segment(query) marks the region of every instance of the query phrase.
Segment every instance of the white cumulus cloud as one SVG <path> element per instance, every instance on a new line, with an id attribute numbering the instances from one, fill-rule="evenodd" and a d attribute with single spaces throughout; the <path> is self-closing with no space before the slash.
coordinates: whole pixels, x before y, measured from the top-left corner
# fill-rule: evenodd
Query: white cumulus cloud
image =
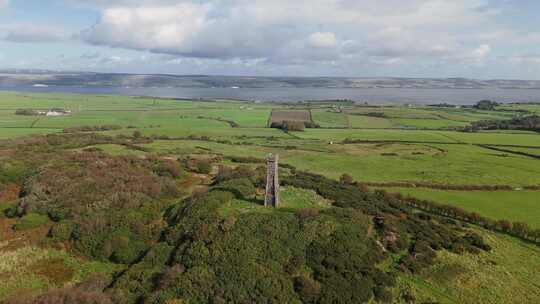
<path id="1" fill-rule="evenodd" d="M 169 6 L 120 7 L 107 8 L 103 12 L 100 22 L 82 33 L 82 37 L 88 42 L 135 49 L 168 51 L 180 52 L 186 49 L 191 39 L 202 31 L 207 25 L 208 21 L 206 17 L 208 6 L 188 3 L 182 3 L 177 5 Z"/>
<path id="2" fill-rule="evenodd" d="M 427 55 L 431 58 L 446 57 L 451 53 L 461 54 L 478 45 L 478 41 L 466 41 L 466 36 L 460 37 L 463 31 L 481 31 L 479 25 L 488 24 L 497 11 L 485 8 L 487 0 L 413 0 L 409 1 L 387 0 L 374 2 L 366 0 L 260 0 L 256 1 L 238 0 L 205 1 L 165 0 L 107 0 L 82 1 L 70 0 L 97 7 L 102 13 L 97 23 L 80 34 L 82 40 L 92 44 L 154 52 L 193 58 L 240 59 L 258 59 L 284 63 L 288 60 L 295 63 L 304 60 L 338 61 L 343 58 L 360 57 L 367 55 L 392 59 Z M 484 48 L 478 52 L 487 52 Z"/>
<path id="3" fill-rule="evenodd" d="M 231 73 L 246 74 L 264 72 L 279 74 L 285 71 L 355 75 L 363 71 L 405 75 L 430 71 L 435 76 L 444 70 L 449 75 L 459 75 L 462 69 L 502 69 L 495 62 L 504 64 L 507 71 L 525 62 L 536 62 L 537 56 L 522 53 L 537 54 L 534 42 L 540 41 L 540 32 L 525 25 L 508 22 L 505 9 L 513 8 L 519 11 L 519 6 L 511 6 L 508 1 L 488 0 L 296 0 L 63 0 L 71 8 L 97 15 L 95 21 L 80 28 L 61 29 L 37 24 L 25 24 L 30 20 L 22 19 L 14 25 L 0 19 L 0 40 L 35 43 L 68 40 L 79 48 L 83 43 L 90 49 L 68 58 L 73 67 L 88 65 L 92 69 L 102 67 L 113 70 L 115 66 L 151 69 L 160 66 L 162 71 L 185 69 L 190 72 L 218 71 L 225 74 Z M 17 11 L 13 9 L 14 14 L 6 13 L 12 22 Z M 8 0 L 0 0 L 0 8 L 7 5 Z M 147 56 L 153 60 L 143 60 L 138 56 Z M 513 56 L 512 51 L 518 49 L 521 53 Z"/>

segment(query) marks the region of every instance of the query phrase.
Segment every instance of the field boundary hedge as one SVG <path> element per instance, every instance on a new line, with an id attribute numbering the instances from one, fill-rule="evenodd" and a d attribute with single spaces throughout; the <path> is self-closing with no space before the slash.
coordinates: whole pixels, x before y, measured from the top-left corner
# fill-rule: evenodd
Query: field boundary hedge
<path id="1" fill-rule="evenodd" d="M 540 159 L 540 155 L 532 154 L 524 152 L 518 151 L 509 150 L 492 146 L 488 145 L 476 145 L 483 148 L 500 152 L 508 153 L 517 155 L 524 156 L 536 159 Z"/>
<path id="2" fill-rule="evenodd" d="M 461 208 L 449 205 L 439 203 L 429 200 L 423 200 L 410 196 L 404 196 L 400 193 L 386 193 L 410 207 L 426 212 L 480 226 L 491 231 L 503 233 L 540 246 L 540 229 L 532 229 L 528 224 L 521 222 L 513 222 L 504 219 L 498 220 L 494 220 L 490 218 L 482 216 L 475 212 L 468 212 Z"/>
<path id="3" fill-rule="evenodd" d="M 440 190 L 470 191 L 511 191 L 515 190 L 515 187 L 508 185 L 461 185 L 443 184 L 439 184 L 424 182 L 357 182 L 358 185 L 370 187 L 383 187 L 397 188 L 395 187 L 404 188 L 426 188 Z M 524 188 L 536 187 L 535 185 L 521 187 Z"/>
<path id="4" fill-rule="evenodd" d="M 239 128 L 240 126 L 238 123 L 232 120 L 225 119 L 217 117 L 211 117 L 201 116 L 197 116 L 197 119 L 212 120 L 229 124 L 230 127 L 233 128 Z"/>
<path id="5" fill-rule="evenodd" d="M 511 145 L 499 144 L 481 144 L 461 142 L 456 142 L 434 141 L 422 141 L 400 140 L 375 140 L 353 139 L 347 138 L 340 142 L 342 144 L 352 144 L 375 143 L 399 143 L 422 144 L 433 144 L 456 145 L 469 145 L 481 147 L 487 146 L 492 147 L 507 147 L 536 149 L 540 149 L 540 146 Z"/>

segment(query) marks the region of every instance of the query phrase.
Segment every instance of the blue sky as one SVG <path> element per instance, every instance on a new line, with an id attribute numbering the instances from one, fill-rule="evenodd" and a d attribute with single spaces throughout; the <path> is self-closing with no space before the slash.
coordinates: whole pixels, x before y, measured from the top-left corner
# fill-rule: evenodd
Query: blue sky
<path id="1" fill-rule="evenodd" d="M 75 70 L 106 72 L 245 75 L 336 76 L 456 77 L 522 79 L 540 79 L 540 21 L 536 15 L 540 10 L 540 0 L 314 0 L 197 0 L 0 0 L 0 68 Z"/>

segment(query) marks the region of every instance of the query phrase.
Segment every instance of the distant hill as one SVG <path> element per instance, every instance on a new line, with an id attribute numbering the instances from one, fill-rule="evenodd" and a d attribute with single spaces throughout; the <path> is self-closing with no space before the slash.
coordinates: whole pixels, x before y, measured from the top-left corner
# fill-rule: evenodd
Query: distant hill
<path id="1" fill-rule="evenodd" d="M 327 77 L 267 77 L 233 76 L 183 75 L 167 75 L 104 73 L 59 71 L 37 70 L 5 69 L 0 71 L 0 86 L 27 86 L 38 85 L 61 86 L 102 86 L 123 87 L 182 87 L 201 88 L 224 87 L 259 88 L 308 88 L 312 87 L 319 88 L 408 88 L 431 89 L 439 88 L 460 89 L 507 89 L 511 88 L 528 89 L 540 89 L 540 81 L 528 80 L 483 80 L 460 78 L 365 78 Z"/>

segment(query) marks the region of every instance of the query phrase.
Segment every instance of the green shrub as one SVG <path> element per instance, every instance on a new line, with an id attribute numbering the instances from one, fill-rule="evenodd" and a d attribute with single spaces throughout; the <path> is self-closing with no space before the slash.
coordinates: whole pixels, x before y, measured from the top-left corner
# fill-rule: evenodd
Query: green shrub
<path id="1" fill-rule="evenodd" d="M 53 221 L 58 222 L 59 222 L 65 219 L 67 215 L 68 211 L 68 210 L 65 209 L 57 206 L 51 206 L 49 210 L 47 211 L 48 215 Z"/>
<path id="2" fill-rule="evenodd" d="M 354 183 L 354 180 L 352 176 L 348 174 L 342 174 L 340 178 L 340 183 L 343 185 L 350 185 Z"/>
<path id="3" fill-rule="evenodd" d="M 0 218 L 6 216 L 6 212 L 11 208 L 12 208 L 12 204 L 8 203 L 0 203 Z"/>
<path id="4" fill-rule="evenodd" d="M 173 178 L 179 178 L 182 174 L 182 169 L 181 164 L 176 161 L 169 160 L 165 161 L 159 161 L 154 170 L 157 174 L 161 176 L 165 176 Z"/>
<path id="5" fill-rule="evenodd" d="M 39 115 L 39 112 L 37 110 L 29 109 L 18 109 L 15 111 L 15 115 L 28 116 L 35 116 Z"/>
<path id="6" fill-rule="evenodd" d="M 14 227 L 15 230 L 25 230 L 32 229 L 36 228 L 45 224 L 50 220 L 47 216 L 35 213 L 30 213 L 20 219 Z"/>
<path id="7" fill-rule="evenodd" d="M 294 289 L 299 295 L 303 303 L 316 303 L 319 297 L 321 290 L 321 284 L 309 277 L 305 276 L 299 276 L 294 279 Z"/>
<path id="8" fill-rule="evenodd" d="M 303 121 L 284 121 L 282 127 L 283 130 L 288 131 L 304 131 L 305 127 L 305 125 Z"/>
<path id="9" fill-rule="evenodd" d="M 58 223 L 51 228 L 49 232 L 49 237 L 50 237 L 57 241 L 66 241 L 70 240 L 73 230 L 73 224 L 70 222 L 63 221 L 59 223 Z"/>
<path id="10" fill-rule="evenodd" d="M 136 261 L 149 247 L 142 241 L 134 238 L 128 234 L 120 233 L 117 235 L 113 236 L 110 242 L 110 245 L 112 250 L 111 261 L 122 264 L 130 264 Z"/>
<path id="11" fill-rule="evenodd" d="M 142 132 L 138 130 L 135 130 L 133 133 L 133 138 L 138 139 L 142 137 Z"/>
<path id="12" fill-rule="evenodd" d="M 170 255 L 174 248 L 164 243 L 159 243 L 150 250 L 148 252 L 139 263 L 135 264 L 122 274 L 122 276 L 115 281 L 114 286 L 115 290 L 121 290 L 127 300 L 126 303 L 138 303 L 137 298 L 138 299 L 142 296 L 148 295 L 155 283 L 161 284 L 164 279 L 164 275 L 161 273 L 164 269 Z"/>
<path id="13" fill-rule="evenodd" d="M 242 165 L 235 168 L 233 168 L 226 166 L 220 166 L 218 173 L 215 178 L 216 182 L 221 183 L 227 180 L 237 179 L 244 178 L 251 178 L 257 175 L 261 175 L 258 171 L 256 172 L 248 166 Z M 262 175 L 266 176 L 266 170 L 263 166 L 263 171 Z"/>
<path id="14" fill-rule="evenodd" d="M 232 192 L 238 199 L 251 199 L 255 197 L 256 193 L 256 189 L 253 183 L 250 179 L 246 178 L 235 179 L 229 180 L 219 184 L 216 188 L 217 189 Z"/>
<path id="15" fill-rule="evenodd" d="M 376 300 L 380 303 L 392 303 L 393 299 L 393 295 L 392 294 L 388 289 L 381 287 L 375 287 L 374 290 L 374 295 Z"/>
<path id="16" fill-rule="evenodd" d="M 201 174 L 210 174 L 212 170 L 212 166 L 210 162 L 206 160 L 201 160 L 197 162 L 196 167 L 197 172 Z"/>

